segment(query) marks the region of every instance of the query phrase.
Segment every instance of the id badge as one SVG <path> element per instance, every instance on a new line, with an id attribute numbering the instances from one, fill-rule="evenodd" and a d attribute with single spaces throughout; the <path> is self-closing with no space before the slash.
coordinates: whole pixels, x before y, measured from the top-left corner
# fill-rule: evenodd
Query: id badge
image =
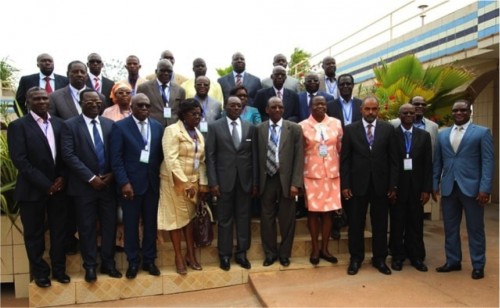
<path id="1" fill-rule="evenodd" d="M 164 107 L 163 114 L 164 118 L 171 118 L 171 108 L 169 107 Z"/>
<path id="2" fill-rule="evenodd" d="M 200 162 L 198 158 L 195 158 L 194 163 L 194 170 L 197 170 L 199 167 Z"/>
<path id="3" fill-rule="evenodd" d="M 411 158 L 408 158 L 404 159 L 404 169 L 405 171 L 409 171 L 412 170 L 412 160 Z"/>
<path id="4" fill-rule="evenodd" d="M 208 123 L 205 121 L 201 121 L 200 124 L 200 130 L 203 134 L 204 133 L 208 132 Z"/>
<path id="5" fill-rule="evenodd" d="M 149 151 L 143 150 L 141 150 L 140 161 L 140 162 L 145 163 L 149 163 Z"/>
<path id="6" fill-rule="evenodd" d="M 319 155 L 322 157 L 326 157 L 328 154 L 328 149 L 327 145 L 323 144 L 322 143 L 319 147 Z"/>

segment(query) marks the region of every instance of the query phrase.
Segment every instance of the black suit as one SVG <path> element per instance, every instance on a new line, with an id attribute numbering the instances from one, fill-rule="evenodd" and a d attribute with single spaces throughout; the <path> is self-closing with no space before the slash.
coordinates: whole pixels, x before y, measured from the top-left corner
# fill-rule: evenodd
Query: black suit
<path id="1" fill-rule="evenodd" d="M 282 88 L 283 95 L 282 99 L 284 107 L 283 119 L 285 119 L 294 122 L 298 122 L 299 116 L 299 98 L 298 94 L 286 88 Z M 261 114 L 262 122 L 268 120 L 268 116 L 266 112 L 268 101 L 271 97 L 276 96 L 276 92 L 274 87 L 259 90 L 256 95 L 254 100 L 253 107 L 257 108 Z"/>
<path id="2" fill-rule="evenodd" d="M 107 102 L 105 104 L 106 106 L 110 106 L 114 105 L 110 97 L 111 91 L 115 83 L 114 81 L 103 76 L 102 76 L 100 81 L 101 83 L 101 89 L 100 93 L 105 97 Z M 94 89 L 94 87 L 89 75 L 89 79 L 88 77 L 87 80 L 86 84 L 88 88 Z"/>
<path id="3" fill-rule="evenodd" d="M 374 140 L 371 150 L 369 146 L 363 121 L 358 121 L 346 126 L 342 140 L 341 161 L 341 190 L 350 189 L 353 195 L 348 213 L 349 228 L 348 232 L 349 242 L 349 250 L 352 262 L 362 262 L 364 258 L 364 231 L 367 208 L 370 203 L 370 217 L 373 231 L 372 244 L 374 261 L 385 261 L 387 254 L 387 230 L 389 205 L 387 195 L 390 190 L 396 188 L 398 175 L 397 149 L 394 128 L 389 124 L 377 119 L 374 131 Z"/>
<path id="4" fill-rule="evenodd" d="M 335 117 L 341 121 L 343 127 L 345 126 L 343 109 L 341 104 L 340 98 L 335 99 L 335 100 L 327 102 L 327 115 L 331 117 Z M 362 116 L 360 108 L 363 101 L 357 98 L 353 98 L 352 105 L 351 124 L 362 119 Z"/>
<path id="5" fill-rule="evenodd" d="M 413 260 L 423 260 L 425 256 L 425 248 L 423 240 L 423 223 L 424 215 L 422 202 L 420 200 L 422 192 L 432 193 L 432 151 L 430 134 L 422 129 L 412 128 L 411 144 L 409 153 L 409 157 L 412 161 L 412 170 L 404 170 L 404 160 L 407 156 L 407 152 L 405 138 L 401 126 L 395 128 L 397 137 L 399 171 L 398 192 L 397 204 L 391 205 L 390 214 L 391 223 L 390 224 L 391 251 L 393 259 L 404 260 L 406 256 Z"/>
<path id="6" fill-rule="evenodd" d="M 32 275 L 36 278 L 41 278 L 49 276 L 50 268 L 43 258 L 45 247 L 45 217 L 47 213 L 50 235 L 50 257 L 53 276 L 65 275 L 66 261 L 64 250 L 65 226 L 61 221 L 66 221 L 66 195 L 65 191 L 58 192 L 53 195 L 47 193 L 57 177 L 65 177 L 64 165 L 61 158 L 59 144 L 60 134 L 63 121 L 55 117 L 50 119 L 56 145 L 56 158 L 54 162 L 50 146 L 44 133 L 31 114 L 27 115 L 10 123 L 7 134 L 10 156 L 18 172 L 14 196 L 20 207 L 21 219 L 23 224 L 25 245 L 30 263 Z"/>
<path id="7" fill-rule="evenodd" d="M 92 177 L 100 174 L 98 161 L 95 147 L 83 115 L 65 121 L 61 135 L 62 156 L 68 168 L 68 195 L 73 196 L 77 214 L 77 224 L 80 237 L 80 246 L 84 269 L 96 268 L 97 245 L 96 240 L 96 223 L 98 216 L 101 223 L 102 240 L 101 245 L 101 254 L 102 266 L 106 268 L 115 268 L 114 255 L 116 232 L 116 211 L 115 184 L 97 192 L 89 183 Z M 109 146 L 109 135 L 114 121 L 99 116 L 106 156 L 104 174 L 111 173 Z"/>
<path id="8" fill-rule="evenodd" d="M 40 86 L 40 73 L 24 76 L 21 77 L 18 88 L 16 94 L 16 101 L 18 102 L 19 106 L 23 112 L 23 114 L 27 114 L 26 97 L 26 92 L 31 88 L 36 86 Z M 64 87 L 69 84 L 68 78 L 62 75 L 54 74 L 55 81 L 55 87 L 53 91 Z M 16 111 L 17 114 L 17 108 Z"/>

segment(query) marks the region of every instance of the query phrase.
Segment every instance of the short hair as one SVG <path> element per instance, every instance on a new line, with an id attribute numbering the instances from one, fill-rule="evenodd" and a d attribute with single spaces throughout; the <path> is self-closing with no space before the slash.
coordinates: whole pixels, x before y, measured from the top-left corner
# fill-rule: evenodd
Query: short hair
<path id="1" fill-rule="evenodd" d="M 94 92 L 96 93 L 98 92 L 93 89 L 87 88 L 86 88 L 80 92 L 79 95 L 80 103 L 80 105 L 83 99 L 83 95 L 86 93 Z"/>
<path id="2" fill-rule="evenodd" d="M 241 85 L 237 85 L 230 90 L 229 95 L 232 96 L 236 96 L 236 94 L 239 90 L 243 89 L 248 95 L 248 91 L 246 87 L 240 84 Z"/>
<path id="3" fill-rule="evenodd" d="M 75 60 L 73 61 L 72 61 L 68 64 L 67 69 L 67 73 L 69 74 L 71 67 L 76 64 L 82 64 L 85 68 L 86 72 L 87 70 L 87 65 L 81 61 L 79 60 Z"/>
<path id="4" fill-rule="evenodd" d="M 420 95 L 415 95 L 411 97 L 408 102 L 410 104 L 412 104 L 413 99 L 416 97 L 422 97 L 424 101 L 426 101 L 424 97 Z"/>
<path id="5" fill-rule="evenodd" d="M 470 111 L 471 109 L 471 105 L 472 105 L 470 101 L 466 99 L 460 99 L 456 100 L 453 104 L 454 105 L 456 103 L 463 103 L 467 104 L 467 107 Z"/>
<path id="6" fill-rule="evenodd" d="M 354 85 L 354 82 L 355 84 L 354 78 L 351 74 L 345 73 L 347 74 L 341 74 L 340 77 L 339 75 L 337 79 L 338 81 L 343 77 L 349 77 Z"/>
<path id="7" fill-rule="evenodd" d="M 194 98 L 190 98 L 183 101 L 179 104 L 179 108 L 177 114 L 179 119 L 182 121 L 184 120 L 184 116 L 186 113 L 191 111 L 198 107 L 199 107 L 203 113 L 203 109 L 200 102 Z"/>
<path id="8" fill-rule="evenodd" d="M 379 101 L 377 97 L 373 95 L 368 95 L 370 96 L 366 96 L 362 101 L 362 102 L 361 106 L 365 106 L 364 105 L 367 100 L 375 100 L 378 105 L 380 105 Z"/>
<path id="9" fill-rule="evenodd" d="M 34 86 L 34 87 L 29 88 L 26 93 L 26 96 L 28 99 L 31 94 L 32 93 L 38 91 L 46 91 L 45 89 L 38 86 Z"/>

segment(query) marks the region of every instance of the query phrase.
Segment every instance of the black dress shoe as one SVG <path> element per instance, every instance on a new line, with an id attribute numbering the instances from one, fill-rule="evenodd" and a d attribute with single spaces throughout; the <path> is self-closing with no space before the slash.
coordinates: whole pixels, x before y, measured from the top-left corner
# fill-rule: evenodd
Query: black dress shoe
<path id="1" fill-rule="evenodd" d="M 295 218 L 298 219 L 308 216 L 307 215 L 307 210 L 303 209 L 298 209 L 297 211 L 296 209 Z"/>
<path id="2" fill-rule="evenodd" d="M 225 271 L 229 271 L 230 269 L 230 258 L 228 257 L 221 257 L 220 260 L 220 268 Z"/>
<path id="3" fill-rule="evenodd" d="M 49 278 L 47 277 L 43 277 L 39 278 L 35 278 L 34 280 L 36 285 L 41 288 L 47 288 L 51 286 L 51 282 Z"/>
<path id="4" fill-rule="evenodd" d="M 267 256 L 264 261 L 263 264 L 263 266 L 270 266 L 278 259 L 275 257 L 271 257 Z"/>
<path id="5" fill-rule="evenodd" d="M 289 258 L 281 257 L 279 259 L 280 264 L 285 267 L 288 267 L 290 265 L 290 261 Z"/>
<path id="6" fill-rule="evenodd" d="M 338 259 L 335 257 L 331 255 L 327 255 L 325 254 L 320 250 L 319 256 L 320 258 L 325 260 L 331 263 L 336 264 L 338 263 Z"/>
<path id="7" fill-rule="evenodd" d="M 350 261 L 350 263 L 348 267 L 347 272 L 350 275 L 356 275 L 358 272 L 361 266 L 361 262 L 354 261 Z"/>
<path id="8" fill-rule="evenodd" d="M 54 279 L 60 283 L 65 284 L 70 283 L 71 280 L 69 276 L 65 274 L 61 274 L 57 275 L 54 275 L 53 278 Z"/>
<path id="9" fill-rule="evenodd" d="M 373 267 L 377 268 L 380 273 L 387 275 L 391 275 L 392 272 L 391 271 L 387 265 L 382 261 L 372 261 L 372 263 Z"/>
<path id="10" fill-rule="evenodd" d="M 235 262 L 241 266 L 242 268 L 249 269 L 251 268 L 251 265 L 249 261 L 246 257 L 238 257 L 240 258 L 235 258 Z"/>
<path id="11" fill-rule="evenodd" d="M 484 278 L 484 270 L 482 269 L 474 269 L 472 272 L 471 277 L 476 280 Z"/>
<path id="12" fill-rule="evenodd" d="M 151 275 L 156 276 L 160 276 L 161 274 L 160 270 L 158 269 L 154 263 L 149 264 L 143 265 L 143 270 L 148 272 Z"/>
<path id="13" fill-rule="evenodd" d="M 318 265 L 320 261 L 320 257 L 318 256 L 313 256 L 313 254 L 311 254 L 310 259 L 309 258 L 310 263 L 314 265 Z"/>
<path id="14" fill-rule="evenodd" d="M 443 264 L 445 265 L 436 268 L 436 271 L 441 273 L 455 271 L 459 271 L 462 269 L 461 264 L 453 265 L 451 265 L 447 263 Z"/>
<path id="15" fill-rule="evenodd" d="M 401 260 L 396 260 L 398 259 L 391 261 L 391 266 L 392 270 L 399 271 L 401 271 L 403 267 L 403 261 Z"/>
<path id="16" fill-rule="evenodd" d="M 426 272 L 428 271 L 428 267 L 424 264 L 422 260 L 418 259 L 411 261 L 411 265 L 417 269 L 417 270 L 422 272 Z"/>
<path id="17" fill-rule="evenodd" d="M 127 270 L 126 273 L 126 278 L 128 279 L 132 279 L 136 278 L 138 271 L 138 266 L 134 265 L 130 265 Z"/>
<path id="18" fill-rule="evenodd" d="M 94 282 L 97 280 L 97 277 L 95 268 L 88 268 L 90 269 L 86 269 L 85 277 L 85 281 L 89 283 Z"/>
<path id="19" fill-rule="evenodd" d="M 120 278 L 122 277 L 122 273 L 117 270 L 117 269 L 113 267 L 114 268 L 107 268 L 101 267 L 100 271 L 102 274 L 106 274 L 111 277 L 114 278 Z"/>

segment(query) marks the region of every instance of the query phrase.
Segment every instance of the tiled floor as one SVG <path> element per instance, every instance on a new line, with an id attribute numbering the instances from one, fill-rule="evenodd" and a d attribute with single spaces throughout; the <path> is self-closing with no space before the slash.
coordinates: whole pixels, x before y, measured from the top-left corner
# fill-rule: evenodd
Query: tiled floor
<path id="1" fill-rule="evenodd" d="M 459 272 L 445 273 L 435 273 L 434 268 L 444 263 L 444 241 L 442 221 L 425 221 L 425 240 L 427 252 L 426 262 L 430 270 L 426 273 L 418 272 L 407 263 L 401 272 L 394 272 L 390 277 L 379 273 L 366 262 L 363 266 L 357 276 L 346 275 L 346 260 L 340 260 L 339 265 L 323 266 L 316 268 L 268 272 L 250 272 L 248 284 L 208 290 L 137 298 L 78 305 L 73 306 L 98 307 L 188 307 L 202 306 L 223 307 L 250 307 L 265 306 L 274 307 L 305 306 L 384 307 L 499 307 L 499 204 L 490 204 L 486 206 L 487 262 L 485 279 L 475 281 L 470 278 L 471 268 L 467 244 L 467 235 L 464 228 L 462 234 L 463 244 L 463 270 Z M 28 299 L 14 299 L 12 287 L 2 285 L 1 307 L 28 306 Z"/>

